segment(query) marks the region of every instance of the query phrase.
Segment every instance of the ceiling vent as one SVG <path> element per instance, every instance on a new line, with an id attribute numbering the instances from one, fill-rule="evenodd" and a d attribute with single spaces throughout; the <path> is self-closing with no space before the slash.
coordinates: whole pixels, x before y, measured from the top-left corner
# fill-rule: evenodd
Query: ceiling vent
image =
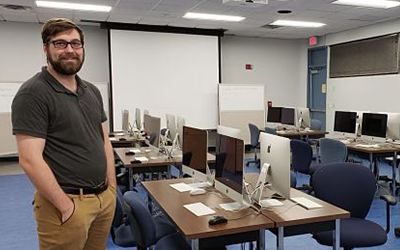
<path id="1" fill-rule="evenodd" d="M 255 8 L 261 6 L 259 5 L 264 5 L 268 4 L 268 0 L 223 0 L 223 4 L 225 4 L 235 6 L 249 7 L 253 7 Z"/>
<path id="2" fill-rule="evenodd" d="M 32 10 L 32 7 L 28 6 L 19 5 L 11 4 L 0 4 L 0 8 L 2 9 L 16 11 L 28 11 Z"/>

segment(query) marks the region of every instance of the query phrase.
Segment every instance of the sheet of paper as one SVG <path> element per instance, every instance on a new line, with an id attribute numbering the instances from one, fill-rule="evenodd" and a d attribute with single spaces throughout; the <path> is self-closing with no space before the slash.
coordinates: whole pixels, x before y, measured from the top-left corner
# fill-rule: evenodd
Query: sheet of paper
<path id="1" fill-rule="evenodd" d="M 174 184 L 170 184 L 170 186 L 180 192 L 185 192 L 193 190 L 194 189 L 185 183 L 176 183 Z"/>
<path id="2" fill-rule="evenodd" d="M 185 205 L 183 206 L 197 216 L 202 216 L 209 215 L 217 213 L 216 212 L 202 203 L 201 202 L 195 203 Z"/>
<path id="3" fill-rule="evenodd" d="M 122 132 L 120 133 L 115 133 L 114 135 L 118 136 L 122 136 L 126 135 Z"/>
<path id="4" fill-rule="evenodd" d="M 230 203 L 223 203 L 219 204 L 220 207 L 226 211 L 238 211 L 242 209 L 249 207 L 247 206 L 244 204 L 243 204 L 236 202 L 232 202 Z"/>
<path id="5" fill-rule="evenodd" d="M 142 152 L 141 151 L 140 149 L 130 149 L 129 152 L 138 153 Z"/>
<path id="6" fill-rule="evenodd" d="M 149 159 L 146 157 L 135 157 L 135 160 L 138 160 L 142 162 L 148 162 Z"/>
<path id="7" fill-rule="evenodd" d="M 114 137 L 110 137 L 110 139 L 109 137 L 110 141 L 118 141 L 118 139 Z"/>

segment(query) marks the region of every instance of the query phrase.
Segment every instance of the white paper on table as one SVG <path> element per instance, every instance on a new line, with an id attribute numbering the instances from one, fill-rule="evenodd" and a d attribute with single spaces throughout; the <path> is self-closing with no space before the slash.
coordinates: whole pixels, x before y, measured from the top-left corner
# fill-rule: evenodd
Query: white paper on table
<path id="1" fill-rule="evenodd" d="M 193 190 L 193 188 L 185 183 L 177 183 L 173 184 L 170 184 L 170 186 L 180 192 L 185 192 Z"/>
<path id="2" fill-rule="evenodd" d="M 135 160 L 138 160 L 142 162 L 148 162 L 149 159 L 146 157 L 135 157 Z"/>
<path id="3" fill-rule="evenodd" d="M 216 212 L 207 206 L 200 202 L 196 202 L 198 203 L 195 203 L 184 205 L 184 207 L 193 213 L 197 216 L 203 216 L 213 214 L 217 213 Z"/>
<path id="4" fill-rule="evenodd" d="M 140 149 L 130 149 L 129 152 L 138 153 L 142 152 L 141 151 Z"/>
<path id="5" fill-rule="evenodd" d="M 114 135 L 118 136 L 122 136 L 126 135 L 122 132 L 120 133 L 115 133 Z"/>
<path id="6" fill-rule="evenodd" d="M 109 137 L 110 141 L 118 141 L 118 139 L 114 137 L 110 137 L 110 139 Z"/>

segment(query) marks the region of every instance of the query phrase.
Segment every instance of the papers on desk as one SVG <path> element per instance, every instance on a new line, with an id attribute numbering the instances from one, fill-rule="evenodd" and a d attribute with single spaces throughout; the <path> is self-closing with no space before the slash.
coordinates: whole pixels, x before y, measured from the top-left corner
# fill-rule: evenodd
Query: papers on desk
<path id="1" fill-rule="evenodd" d="M 379 144 L 357 144 L 358 147 L 371 148 L 379 148 Z"/>
<path id="2" fill-rule="evenodd" d="M 174 184 L 170 184 L 170 188 L 171 187 L 175 189 L 180 192 L 185 192 L 193 190 L 194 188 L 185 183 L 176 183 Z"/>
<path id="3" fill-rule="evenodd" d="M 149 153 L 147 152 L 151 152 L 151 149 L 145 149 L 144 152 Z"/>
<path id="4" fill-rule="evenodd" d="M 153 156 L 151 157 L 150 158 L 150 159 L 155 160 L 164 160 L 168 158 L 165 156 Z"/>
<path id="5" fill-rule="evenodd" d="M 139 149 L 130 149 L 129 152 L 137 153 L 141 153 L 141 150 Z"/>
<path id="6" fill-rule="evenodd" d="M 135 157 L 135 160 L 138 160 L 143 163 L 143 162 L 147 162 L 150 160 L 146 157 Z"/>
<path id="7" fill-rule="evenodd" d="M 225 203 L 219 204 L 220 207 L 226 211 L 239 211 L 239 210 L 247 208 L 248 206 L 244 204 L 236 202 L 232 202 L 230 203 Z"/>
<path id="8" fill-rule="evenodd" d="M 263 199 L 259 201 L 259 205 L 263 208 L 267 208 L 274 207 L 282 206 L 285 204 L 280 201 L 276 199 Z"/>
<path id="9" fill-rule="evenodd" d="M 109 141 L 118 141 L 118 138 L 112 137 L 108 138 L 111 140 Z"/>
<path id="10" fill-rule="evenodd" d="M 311 209 L 322 208 L 323 206 L 304 197 L 293 197 L 289 199 L 291 200 L 303 207 L 307 209 Z"/>
<path id="11" fill-rule="evenodd" d="M 217 213 L 216 212 L 202 203 L 200 202 L 196 202 L 198 203 L 195 203 L 184 205 L 184 207 L 197 216 L 202 216 L 209 215 Z"/>
<path id="12" fill-rule="evenodd" d="M 122 132 L 119 133 L 114 133 L 115 136 L 123 136 L 126 134 Z"/>

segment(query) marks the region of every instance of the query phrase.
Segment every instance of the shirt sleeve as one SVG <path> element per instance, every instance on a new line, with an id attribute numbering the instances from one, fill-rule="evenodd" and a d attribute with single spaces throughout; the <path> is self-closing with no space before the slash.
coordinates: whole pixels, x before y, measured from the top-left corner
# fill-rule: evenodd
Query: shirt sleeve
<path id="1" fill-rule="evenodd" d="M 99 90 L 95 85 L 91 85 L 91 89 L 92 89 L 95 95 L 101 106 L 101 121 L 102 123 L 106 121 L 107 121 L 107 117 L 105 113 L 103 101 L 101 94 Z"/>
<path id="2" fill-rule="evenodd" d="M 14 99 L 12 105 L 12 118 L 13 134 L 23 134 L 46 139 L 47 135 L 48 123 L 48 109 L 46 105 L 38 100 L 32 95 L 27 93 L 22 94 L 17 94 Z"/>

